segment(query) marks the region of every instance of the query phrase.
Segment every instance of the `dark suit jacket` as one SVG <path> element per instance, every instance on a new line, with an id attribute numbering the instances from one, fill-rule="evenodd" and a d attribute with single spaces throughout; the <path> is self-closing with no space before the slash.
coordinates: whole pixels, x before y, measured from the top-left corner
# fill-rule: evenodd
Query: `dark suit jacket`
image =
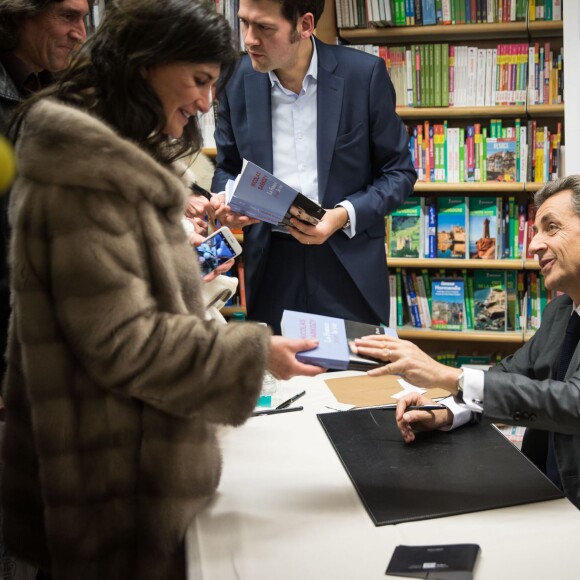
<path id="1" fill-rule="evenodd" d="M 354 49 L 327 45 L 315 39 L 318 57 L 317 101 L 318 105 L 317 129 L 319 198 L 324 208 L 329 208 L 346 199 L 352 203 L 356 213 L 356 236 L 350 240 L 343 232 L 336 232 L 328 241 L 380 321 L 388 322 L 388 280 L 384 242 L 385 229 L 384 216 L 396 208 L 411 194 L 416 177 L 408 149 L 408 136 L 403 124 L 395 112 L 395 93 L 383 60 Z M 216 171 L 212 185 L 212 191 L 222 191 L 227 180 L 233 178 L 240 172 L 243 157 L 271 172 L 273 163 L 270 82 L 267 74 L 254 71 L 246 55 L 219 100 L 216 140 L 218 150 Z M 245 231 L 244 249 L 249 307 L 256 287 L 260 284 L 270 239 L 271 226 L 262 222 Z"/>
<path id="2" fill-rule="evenodd" d="M 543 312 L 541 326 L 532 339 L 513 355 L 506 358 L 498 366 L 485 373 L 484 394 L 484 417 L 490 421 L 521 425 L 555 433 L 555 450 L 561 479 L 567 497 L 580 509 L 580 345 L 576 350 L 568 368 L 565 381 L 551 379 L 554 375 L 572 308 L 572 300 L 566 296 L 560 296 L 549 303 Z"/>

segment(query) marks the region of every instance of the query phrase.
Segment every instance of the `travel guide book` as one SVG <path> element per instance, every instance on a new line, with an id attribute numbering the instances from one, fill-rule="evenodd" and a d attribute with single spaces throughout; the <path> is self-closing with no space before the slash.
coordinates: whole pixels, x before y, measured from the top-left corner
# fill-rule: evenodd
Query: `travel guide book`
<path id="1" fill-rule="evenodd" d="M 230 180 L 226 185 L 226 202 L 233 211 L 274 225 L 283 225 L 291 227 L 290 217 L 294 217 L 315 226 L 325 214 L 325 210 L 315 202 L 292 188 L 285 183 L 254 163 L 244 159 L 241 172 L 234 181 Z"/>
<path id="2" fill-rule="evenodd" d="M 349 345 L 356 338 L 371 335 L 388 335 L 396 337 L 398 333 L 393 329 L 388 327 L 363 323 L 326 316 L 293 311 L 289 310 L 284 310 L 281 323 L 282 335 L 291 338 L 304 338 L 315 339 L 319 340 L 319 346 L 313 350 L 300 352 L 296 356 L 299 361 L 333 370 L 357 370 L 366 371 L 387 363 L 357 355 L 351 352 Z"/>
<path id="3" fill-rule="evenodd" d="M 465 291 L 464 286 L 464 280 L 461 278 L 456 278 L 440 279 L 436 278 L 432 280 L 432 328 L 439 330 L 463 330 L 464 295 Z"/>
<path id="4" fill-rule="evenodd" d="M 421 202 L 420 198 L 414 197 L 410 197 L 404 201 L 398 208 L 393 211 L 390 217 L 388 237 L 389 243 L 389 256 L 401 258 L 419 258 L 421 255 L 421 223 L 422 215 Z"/>

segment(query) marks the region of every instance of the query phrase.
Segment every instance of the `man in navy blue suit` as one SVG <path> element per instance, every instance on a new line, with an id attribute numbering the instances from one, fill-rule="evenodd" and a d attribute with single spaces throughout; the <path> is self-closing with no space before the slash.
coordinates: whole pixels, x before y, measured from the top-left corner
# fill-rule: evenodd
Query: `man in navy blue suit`
<path id="1" fill-rule="evenodd" d="M 395 112 L 395 94 L 383 60 L 350 48 L 324 44 L 312 35 L 324 7 L 324 0 L 240 0 L 238 15 L 247 52 L 219 99 L 216 139 L 218 154 L 212 191 L 222 191 L 228 179 L 236 178 L 245 158 L 266 169 L 328 210 L 318 225 L 309 225 L 293 217 L 294 228 L 280 228 L 230 214 L 222 207 L 218 213 L 223 222 L 246 224 L 244 244 L 248 318 L 267 322 L 278 333 L 283 309 L 291 309 L 373 323 L 389 323 L 388 277 L 384 241 L 385 229 L 384 218 L 411 194 L 416 177 L 408 149 L 408 138 L 404 125 Z"/>

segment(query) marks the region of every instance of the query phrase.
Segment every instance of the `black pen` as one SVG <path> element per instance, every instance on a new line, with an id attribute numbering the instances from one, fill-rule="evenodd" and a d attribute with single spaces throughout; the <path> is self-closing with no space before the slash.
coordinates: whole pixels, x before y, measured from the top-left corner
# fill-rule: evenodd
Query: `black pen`
<path id="1" fill-rule="evenodd" d="M 202 196 L 209 200 L 213 199 L 212 198 L 212 194 L 196 183 L 192 182 L 190 185 L 190 188 L 193 192 Z"/>
<path id="2" fill-rule="evenodd" d="M 278 408 L 255 411 L 251 414 L 253 416 L 271 415 L 274 414 L 290 412 L 299 411 L 303 410 L 302 406 L 294 407 L 279 409 Z"/>
<path id="3" fill-rule="evenodd" d="M 290 405 L 301 397 L 305 395 L 305 391 L 303 391 L 278 405 L 275 409 L 284 409 L 290 406 Z"/>
<path id="4" fill-rule="evenodd" d="M 448 409 L 445 405 L 434 404 L 436 405 L 411 405 L 406 407 L 405 411 L 424 410 L 426 411 Z M 382 407 L 382 409 L 387 410 L 396 410 L 397 406 L 390 406 L 386 407 Z"/>

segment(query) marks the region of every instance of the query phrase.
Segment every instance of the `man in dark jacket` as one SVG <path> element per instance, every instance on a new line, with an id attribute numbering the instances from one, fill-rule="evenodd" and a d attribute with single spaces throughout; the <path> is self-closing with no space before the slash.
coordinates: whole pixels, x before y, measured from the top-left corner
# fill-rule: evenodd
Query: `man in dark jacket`
<path id="1" fill-rule="evenodd" d="M 46 86 L 52 81 L 52 74 L 66 68 L 73 53 L 86 38 L 84 19 L 89 11 L 88 0 L 0 0 L 0 132 L 5 133 L 12 112 L 22 100 Z M 0 202 L 0 379 L 5 375 L 5 352 L 9 311 L 7 248 L 9 234 L 7 216 L 8 196 L 4 196 Z"/>

